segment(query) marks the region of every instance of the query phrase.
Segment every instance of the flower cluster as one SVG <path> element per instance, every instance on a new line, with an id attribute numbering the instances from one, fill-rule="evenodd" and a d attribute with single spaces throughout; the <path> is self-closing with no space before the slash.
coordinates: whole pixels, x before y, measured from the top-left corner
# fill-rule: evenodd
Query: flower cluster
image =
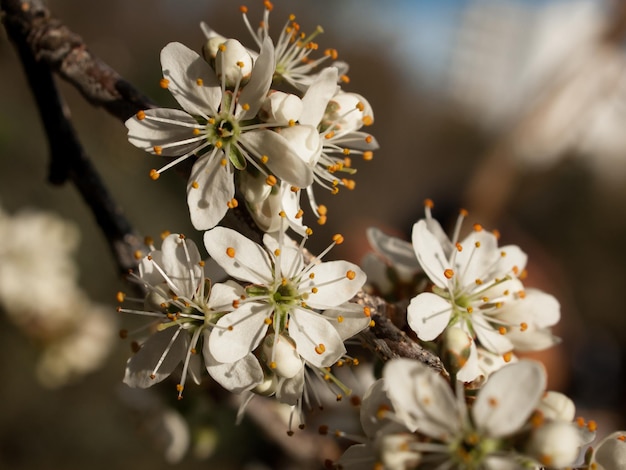
<path id="1" fill-rule="evenodd" d="M 558 392 L 545 392 L 546 374 L 540 363 L 526 360 L 507 365 L 492 375 L 473 400 L 469 401 L 463 388 L 457 381 L 456 395 L 447 381 L 433 370 L 419 362 L 407 359 L 396 359 L 387 363 L 383 371 L 383 378 L 374 384 L 365 398 L 361 410 L 361 422 L 367 436 L 362 443 L 350 447 L 338 462 L 340 469 L 381 468 L 389 470 L 415 468 L 434 469 L 474 469 L 571 468 L 577 461 L 583 446 L 595 438 L 595 422 L 586 423 L 580 418 L 574 421 L 575 409 L 571 400 Z M 616 453 L 604 449 L 604 444 L 595 454 Z M 620 438 L 609 441 L 615 446 Z"/>
<path id="2" fill-rule="evenodd" d="M 323 59 L 313 61 L 308 57 L 318 46 L 312 41 L 315 36 L 305 37 L 294 17 L 290 18 L 275 44 L 269 35 L 269 14 L 272 4 L 265 1 L 266 10 L 262 28 L 254 33 L 243 7 L 244 20 L 259 48 L 258 52 L 246 49 L 239 41 L 222 37 L 203 24 L 207 39 L 202 56 L 180 43 L 169 43 L 161 52 L 163 74 L 161 86 L 168 89 L 183 109 L 158 108 L 141 111 L 127 121 L 128 137 L 132 144 L 153 154 L 174 158 L 150 175 L 156 180 L 162 172 L 191 157 L 196 158 L 187 184 L 187 200 L 193 225 L 197 230 L 207 230 L 217 225 L 229 209 L 239 205 L 234 193 L 239 189 L 258 225 L 265 231 L 274 232 L 281 224 L 277 213 L 285 212 L 292 228 L 302 234 L 306 231 L 300 206 L 300 193 L 305 190 L 318 223 L 325 223 L 327 208 L 316 203 L 313 188 L 316 184 L 336 193 L 340 187 L 354 189 L 355 181 L 339 175 L 353 175 L 351 155 L 360 155 L 367 161 L 378 146 L 376 140 L 360 128 L 374 123 L 372 109 L 363 96 L 343 91 L 339 85 L 345 68 L 341 63 L 313 73 Z M 282 91 L 277 88 L 282 80 L 294 86 L 295 92 Z M 336 57 L 336 51 L 329 51 L 323 58 Z"/>
<path id="3" fill-rule="evenodd" d="M 370 238 L 379 252 L 399 271 L 414 274 L 420 267 L 430 283 L 430 289 L 423 290 L 411 299 L 407 311 L 408 324 L 422 342 L 441 339 L 443 350 L 442 354 L 459 380 L 469 382 L 488 376 L 492 371 L 515 359 L 514 351 L 532 351 L 546 349 L 558 342 L 549 329 L 560 320 L 559 302 L 552 296 L 534 288 L 525 288 L 523 284 L 527 255 L 516 245 L 498 246 L 498 233 L 488 231 L 478 224 L 474 224 L 472 232 L 460 241 L 460 234 L 467 211 L 461 210 L 453 235 L 450 239 L 430 213 L 434 203 L 426 200 L 426 217 L 413 225 L 412 245 L 386 236 L 378 231 L 370 231 Z"/>

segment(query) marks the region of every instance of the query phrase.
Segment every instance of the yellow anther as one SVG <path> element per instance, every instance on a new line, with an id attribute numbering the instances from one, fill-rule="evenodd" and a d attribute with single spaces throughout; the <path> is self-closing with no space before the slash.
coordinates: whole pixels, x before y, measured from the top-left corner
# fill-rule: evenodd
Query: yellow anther
<path id="1" fill-rule="evenodd" d="M 160 238 L 163 240 L 168 237 L 171 233 L 169 230 L 166 230 L 160 233 Z"/>
<path id="2" fill-rule="evenodd" d="M 313 230 L 309 227 L 307 227 L 307 230 L 306 228 L 305 232 L 307 236 L 311 236 L 313 234 Z"/>
<path id="3" fill-rule="evenodd" d="M 295 192 L 294 193 L 299 191 L 300 189 L 299 187 L 295 186 L 291 186 L 290 188 L 291 192 Z"/>
<path id="4" fill-rule="evenodd" d="M 344 155 L 350 155 L 351 151 L 349 148 L 344 148 L 342 151 Z M 351 165 L 347 164 L 345 165 L 348 167 Z M 344 162 L 345 164 L 345 159 Z"/>
<path id="5" fill-rule="evenodd" d="M 226 50 L 226 45 L 223 43 L 219 45 L 218 48 L 220 52 L 225 52 Z"/>
<path id="6" fill-rule="evenodd" d="M 241 61 L 237 61 L 236 64 L 238 67 L 242 69 L 243 67 L 244 69 L 245 64 Z"/>
<path id="7" fill-rule="evenodd" d="M 363 308 L 363 312 L 366 317 L 370 317 L 371 315 L 371 308 L 366 306 Z"/>
<path id="8" fill-rule="evenodd" d="M 510 362 L 513 356 L 512 352 L 509 351 L 509 352 L 504 353 L 502 357 L 503 357 L 503 359 L 506 363 Z"/>
<path id="9" fill-rule="evenodd" d="M 526 331 L 528 328 L 528 324 L 524 322 L 523 322 L 521 323 L 520 324 L 520 331 Z"/>
<path id="10" fill-rule="evenodd" d="M 145 112 L 142 110 L 141 110 L 136 113 L 136 118 L 139 120 L 144 120 L 146 116 Z"/>
<path id="11" fill-rule="evenodd" d="M 287 217 L 286 216 L 286 213 L 282 210 L 279 212 L 279 216 L 283 218 Z"/>
<path id="12" fill-rule="evenodd" d="M 311 280 L 315 278 L 315 273 L 311 272 L 313 273 L 310 273 L 308 277 L 310 278 L 308 279 L 312 279 Z"/>
<path id="13" fill-rule="evenodd" d="M 482 245 L 481 244 L 480 241 L 476 241 L 475 243 L 475 247 L 478 248 Z"/>
<path id="14" fill-rule="evenodd" d="M 355 271 L 351 270 L 348 270 L 346 273 L 346 277 L 350 280 L 354 280 L 356 276 L 356 275 Z"/>
<path id="15" fill-rule="evenodd" d="M 164 89 L 167 89 L 169 85 L 169 80 L 165 78 L 162 78 L 159 83 L 160 87 Z"/>
<path id="16" fill-rule="evenodd" d="M 595 432 L 597 429 L 597 423 L 593 420 L 589 420 L 589 421 L 587 424 L 587 429 L 591 432 Z"/>
<path id="17" fill-rule="evenodd" d="M 265 0 L 264 2 L 264 6 L 266 10 L 271 11 L 272 11 L 274 6 L 273 5 L 270 0 Z"/>
<path id="18" fill-rule="evenodd" d="M 472 312 L 473 314 L 473 307 L 469 306 L 466 309 L 467 312 L 471 314 Z"/>
<path id="19" fill-rule="evenodd" d="M 277 367 L 277 366 L 276 362 L 272 361 L 271 363 L 270 361 L 269 367 L 272 369 L 276 369 Z"/>
<path id="20" fill-rule="evenodd" d="M 228 257 L 233 258 L 234 258 L 236 253 L 234 248 L 233 247 L 229 247 L 226 249 L 226 253 Z"/>
<path id="21" fill-rule="evenodd" d="M 456 248 L 458 252 L 461 252 L 463 248 L 461 244 L 457 242 L 455 245 Z"/>
<path id="22" fill-rule="evenodd" d="M 242 14 L 246 14 L 248 11 L 248 7 L 243 5 L 239 7 L 239 9 Z"/>
<path id="23" fill-rule="evenodd" d="M 349 79 L 348 75 L 342 74 L 340 77 L 341 82 L 346 84 L 350 82 L 350 77 Z"/>
<path id="24" fill-rule="evenodd" d="M 362 112 L 364 111 L 365 107 L 363 103 L 364 102 L 359 101 L 356 105 L 356 109 Z"/>
<path id="25" fill-rule="evenodd" d="M 260 160 L 261 160 L 262 163 L 265 164 L 268 162 L 269 158 L 267 155 L 262 155 Z"/>
<path id="26" fill-rule="evenodd" d="M 337 187 L 333 187 L 331 191 L 331 194 L 334 195 L 338 194 L 339 190 L 339 188 Z"/>
<path id="27" fill-rule="evenodd" d="M 288 126 L 290 127 L 294 127 L 296 125 L 296 121 L 292 119 L 291 118 L 288 122 Z"/>
<path id="28" fill-rule="evenodd" d="M 502 326 L 501 325 L 498 329 L 499 334 L 504 335 L 508 332 L 507 331 L 506 327 Z"/>
<path id="29" fill-rule="evenodd" d="M 191 184 L 192 188 L 194 189 L 198 189 L 199 185 L 200 184 L 196 181 L 193 181 Z"/>
<path id="30" fill-rule="evenodd" d="M 319 343 L 314 349 L 317 354 L 320 355 L 324 353 L 326 349 L 325 350 L 325 346 L 323 343 Z"/>
<path id="31" fill-rule="evenodd" d="M 488 404 L 492 407 L 496 407 L 498 404 L 498 400 L 496 398 L 492 397 L 491 396 L 488 400 Z"/>
<path id="32" fill-rule="evenodd" d="M 476 285 L 482 285 L 483 283 L 484 282 L 480 279 L 476 279 L 475 282 Z"/>
<path id="33" fill-rule="evenodd" d="M 139 260 L 140 259 L 143 257 L 143 252 L 142 254 L 141 250 L 136 250 L 134 253 L 134 255 L 135 259 Z"/>
<path id="34" fill-rule="evenodd" d="M 153 146 L 153 150 L 156 155 L 161 155 L 162 153 L 162 147 L 160 146 Z"/>
<path id="35" fill-rule="evenodd" d="M 237 207 L 238 207 L 238 200 L 235 198 L 234 198 L 227 202 L 227 206 L 229 209 L 233 209 Z"/>
<path id="36" fill-rule="evenodd" d="M 196 128 L 194 128 L 192 132 L 194 136 L 200 135 L 201 132 L 200 129 Z"/>
<path id="37" fill-rule="evenodd" d="M 223 142 L 221 140 L 217 140 L 219 141 L 216 141 L 214 145 L 215 145 L 216 148 L 221 149 L 223 146 Z"/>
<path id="38" fill-rule="evenodd" d="M 201 260 L 198 263 L 199 266 L 204 267 L 205 265 L 205 261 Z"/>
<path id="39" fill-rule="evenodd" d="M 281 284 L 282 286 L 286 286 L 288 283 L 288 282 L 286 278 L 282 278 L 281 280 Z"/>
<path id="40" fill-rule="evenodd" d="M 264 319 L 264 323 L 267 325 L 271 325 L 272 323 L 272 319 L 268 317 Z"/>
<path id="41" fill-rule="evenodd" d="M 160 173 L 156 170 L 155 169 L 151 169 L 149 173 L 149 175 L 152 180 L 156 180 L 160 177 Z"/>
<path id="42" fill-rule="evenodd" d="M 447 279 L 451 279 L 454 275 L 454 271 L 453 270 L 448 268 L 449 269 L 445 269 L 443 274 Z"/>
<path id="43" fill-rule="evenodd" d="M 363 116 L 363 117 L 362 121 L 365 126 L 369 126 L 373 124 L 373 119 L 372 117 L 368 115 L 369 116 Z"/>
<path id="44" fill-rule="evenodd" d="M 224 167 L 225 166 L 226 166 L 228 162 L 227 159 L 223 158 L 222 160 L 221 158 L 220 165 Z"/>
<path id="45" fill-rule="evenodd" d="M 342 244 L 344 241 L 344 237 L 340 234 L 334 234 L 332 238 L 333 242 L 338 245 Z"/>
<path id="46" fill-rule="evenodd" d="M 250 105 L 247 103 L 245 103 L 241 106 L 243 110 L 248 111 L 250 109 Z"/>
<path id="47" fill-rule="evenodd" d="M 344 321 L 344 317 L 340 315 L 337 318 L 338 323 L 342 323 Z"/>
<path id="48" fill-rule="evenodd" d="M 240 306 L 240 301 L 237 299 L 236 299 L 232 301 L 232 307 L 236 309 Z"/>
<path id="49" fill-rule="evenodd" d="M 196 80 L 196 84 L 199 86 L 203 86 L 203 80 L 201 78 L 197 78 Z"/>
<path id="50" fill-rule="evenodd" d="M 117 302 L 121 303 L 125 300 L 126 294 L 120 291 L 118 291 L 116 295 L 116 298 Z"/>
<path id="51" fill-rule="evenodd" d="M 327 139 L 331 139 L 335 135 L 334 131 L 331 131 L 327 133 L 323 136 Z"/>
<path id="52" fill-rule="evenodd" d="M 301 209 L 299 209 L 295 216 L 296 220 L 297 219 L 303 218 L 302 217 L 304 213 L 305 212 Z"/>
<path id="53" fill-rule="evenodd" d="M 318 289 L 317 287 L 313 287 L 311 290 L 312 293 L 314 294 L 318 293 Z"/>
<path id="54" fill-rule="evenodd" d="M 278 257 L 279 255 L 280 257 L 281 250 L 277 248 L 277 249 L 274 250 L 274 255 Z"/>
<path id="55" fill-rule="evenodd" d="M 367 151 L 363 152 L 363 159 L 366 161 L 371 161 L 373 158 L 373 152 L 371 151 Z"/>

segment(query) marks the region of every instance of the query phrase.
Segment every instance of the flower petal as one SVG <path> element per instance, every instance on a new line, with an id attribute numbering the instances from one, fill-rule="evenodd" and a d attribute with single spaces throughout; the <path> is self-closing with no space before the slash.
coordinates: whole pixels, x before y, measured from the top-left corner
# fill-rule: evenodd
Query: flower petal
<path id="1" fill-rule="evenodd" d="M 537 406 L 546 386 L 546 371 L 540 363 L 528 360 L 521 360 L 517 363 L 508 365 L 493 373 L 480 392 L 472 408 L 472 413 L 477 430 L 493 438 L 505 437 L 520 429 Z"/>
<path id="2" fill-rule="evenodd" d="M 298 155 L 291 147 L 288 140 L 276 132 L 265 129 L 243 132 L 238 140 L 250 151 L 259 156 L 263 155 L 268 157 L 267 166 L 278 178 L 292 185 L 302 188 L 309 186 L 313 183 L 313 171 Z"/>
<path id="3" fill-rule="evenodd" d="M 245 355 L 242 359 L 229 363 L 222 363 L 216 360 L 210 351 L 209 344 L 209 331 L 204 332 L 205 337 L 204 341 L 203 352 L 206 368 L 211 377 L 226 389 L 234 393 L 239 393 L 251 389 L 258 384 L 262 382 L 264 376 L 262 368 L 257 358 L 251 353 Z"/>
<path id="4" fill-rule="evenodd" d="M 328 367 L 335 363 L 346 351 L 345 347 L 339 334 L 327 319 L 322 315 L 300 308 L 295 308 L 290 316 L 288 332 L 290 337 L 296 342 L 296 349 L 300 356 L 313 365 L 317 367 Z"/>
<path id="5" fill-rule="evenodd" d="M 500 334 L 500 332 L 494 329 L 485 319 L 482 315 L 478 314 L 472 316 L 472 326 L 481 345 L 487 350 L 497 354 L 503 354 L 512 350 L 513 346 L 507 335 Z"/>
<path id="6" fill-rule="evenodd" d="M 337 89 L 338 70 L 334 67 L 327 67 L 320 72 L 315 81 L 308 89 L 302 98 L 303 108 L 299 121 L 301 124 L 310 125 L 317 128 L 323 117 L 328 103 L 335 93 Z"/>
<path id="7" fill-rule="evenodd" d="M 243 110 L 243 106 L 238 108 L 244 111 L 238 117 L 239 121 L 253 118 L 258 112 L 270 88 L 275 68 L 274 46 L 270 38 L 266 37 L 262 45 L 259 55 L 254 64 L 251 74 L 250 80 L 243 89 L 238 99 L 238 104 L 250 106 L 247 110 Z"/>
<path id="8" fill-rule="evenodd" d="M 167 378 L 184 358 L 187 352 L 189 337 L 189 333 L 181 328 L 170 327 L 163 331 L 157 332 L 150 336 L 139 351 L 128 360 L 123 382 L 132 387 L 141 388 L 147 388 Z M 155 372 L 155 368 L 168 348 L 169 348 L 162 362 Z"/>
<path id="9" fill-rule="evenodd" d="M 212 228 L 222 220 L 228 209 L 228 203 L 233 199 L 235 192 L 233 170 L 231 165 L 222 165 L 221 161 L 224 155 L 220 152 L 212 152 L 199 158 L 194 165 L 187 186 L 187 199 L 192 223 L 197 230 L 206 230 Z"/>
<path id="10" fill-rule="evenodd" d="M 209 254 L 229 275 L 237 279 L 257 284 L 271 284 L 273 280 L 273 273 L 269 256 L 261 246 L 245 237 L 234 230 L 222 227 L 217 227 L 204 233 L 204 243 Z"/>
<path id="11" fill-rule="evenodd" d="M 276 392 L 276 397 L 279 402 L 293 406 L 297 405 L 303 394 L 305 381 L 305 368 L 303 367 L 301 371 L 294 377 L 289 379 L 279 379 L 279 380 Z"/>
<path id="12" fill-rule="evenodd" d="M 412 242 L 418 262 L 433 283 L 440 288 L 446 288 L 448 285 L 448 280 L 444 275 L 444 270 L 452 268 L 447 259 L 438 238 L 429 231 L 427 224 L 425 220 L 420 220 L 413 226 L 412 235 Z"/>
<path id="13" fill-rule="evenodd" d="M 191 299 L 196 292 L 198 286 L 203 280 L 202 268 L 199 264 L 201 260 L 200 254 L 197 247 L 193 241 L 189 239 L 181 239 L 180 234 L 171 234 L 164 239 L 161 246 L 162 258 L 162 266 L 169 279 L 174 283 L 176 294 L 187 299 Z M 183 247 L 183 242 L 187 248 Z"/>
<path id="14" fill-rule="evenodd" d="M 416 333 L 421 340 L 426 341 L 431 341 L 438 337 L 444 330 L 449 323 L 452 312 L 452 306 L 450 302 L 435 294 L 427 292 L 423 292 L 412 299 L 407 309 L 407 321 L 412 330 Z"/>
<path id="15" fill-rule="evenodd" d="M 300 286 L 300 291 L 307 291 L 311 292 L 307 301 L 307 304 L 314 308 L 326 308 L 335 307 L 344 303 L 352 299 L 362 287 L 366 279 L 366 275 L 359 267 L 352 263 L 340 260 L 336 261 L 324 262 L 315 266 L 306 272 L 309 276 Z M 317 292 L 312 292 L 313 287 L 317 289 Z"/>
<path id="16" fill-rule="evenodd" d="M 217 283 L 212 285 L 210 295 L 208 302 L 208 306 L 212 309 L 219 312 L 229 308 L 232 306 L 233 301 L 239 299 L 246 291 L 238 284 L 231 280 L 229 280 L 224 283 Z"/>
<path id="17" fill-rule="evenodd" d="M 143 150 L 156 154 L 154 147 L 160 147 L 159 155 L 166 156 L 179 156 L 191 151 L 203 143 L 204 139 L 197 139 L 192 130 L 198 126 L 198 122 L 185 111 L 175 109 L 157 108 L 142 111 L 147 117 L 140 119 L 136 116 L 129 118 L 125 123 L 128 130 L 128 139 L 130 143 Z M 159 119 L 167 120 L 173 122 L 164 122 Z M 158 118 L 159 120 L 150 119 L 150 117 Z M 176 145 L 170 145 L 177 142 L 181 143 Z M 195 141 L 189 142 L 190 138 Z"/>
<path id="18" fill-rule="evenodd" d="M 370 324 L 371 318 L 364 313 L 364 306 L 352 303 L 345 303 L 337 308 L 325 310 L 323 313 L 324 316 L 330 319 L 331 323 L 337 331 L 343 341 L 349 339 L 367 328 Z"/>
<path id="19" fill-rule="evenodd" d="M 164 78 L 169 79 L 168 89 L 181 106 L 189 113 L 196 116 L 214 116 L 220 104 L 222 92 L 216 74 L 207 62 L 195 52 L 182 44 L 175 41 L 166 45 L 161 52 L 161 62 Z"/>
<path id="20" fill-rule="evenodd" d="M 216 360 L 223 363 L 230 363 L 240 360 L 257 347 L 268 329 L 268 324 L 264 321 L 271 315 L 271 306 L 253 302 L 249 302 L 242 305 L 237 309 L 219 319 L 209 338 L 210 355 Z"/>

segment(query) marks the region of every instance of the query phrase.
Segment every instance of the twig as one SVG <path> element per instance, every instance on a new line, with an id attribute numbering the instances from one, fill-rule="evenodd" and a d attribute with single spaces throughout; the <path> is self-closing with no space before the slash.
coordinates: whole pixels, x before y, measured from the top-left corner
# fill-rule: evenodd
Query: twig
<path id="1" fill-rule="evenodd" d="M 50 149 L 49 181 L 53 184 L 60 185 L 65 183 L 68 179 L 72 181 L 93 213 L 109 244 L 121 273 L 126 273 L 138 264 L 133 253 L 142 246 L 130 223 L 124 216 L 119 206 L 115 203 L 100 176 L 81 146 L 70 120 L 69 112 L 58 91 L 48 64 L 38 60 L 29 44 L 29 30 L 23 28 L 24 24 L 10 13 L 5 18 L 5 27 L 18 52 L 31 89 L 35 97 L 47 136 Z M 7 1 L 1 4 L 2 10 L 11 6 L 18 2 Z"/>

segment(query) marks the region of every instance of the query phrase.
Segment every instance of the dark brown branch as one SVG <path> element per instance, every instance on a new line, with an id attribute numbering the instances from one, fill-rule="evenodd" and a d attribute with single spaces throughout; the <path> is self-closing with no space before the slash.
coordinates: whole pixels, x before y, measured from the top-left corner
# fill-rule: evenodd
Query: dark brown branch
<path id="1" fill-rule="evenodd" d="M 24 68 L 27 79 L 36 101 L 48 139 L 50 150 L 49 182 L 59 185 L 65 183 L 68 179 L 72 181 L 91 210 L 108 241 L 121 273 L 125 273 L 136 266 L 135 251 L 140 247 L 139 240 L 120 208 L 113 200 L 97 171 L 81 146 L 70 120 L 69 112 L 58 91 L 48 64 L 37 59 L 30 46 L 27 31 L 23 29 L 20 21 L 14 21 L 14 16 L 6 15 L 5 26 L 9 36 L 14 43 Z M 3 9 L 10 4 L 19 2 L 2 2 Z"/>
<path id="2" fill-rule="evenodd" d="M 45 64 L 52 70 L 76 87 L 88 102 L 94 105 L 103 107 L 111 114 L 124 121 L 140 110 L 153 107 L 153 103 L 105 63 L 90 52 L 80 36 L 70 30 L 59 21 L 51 17 L 50 13 L 41 0 L 0 0 L 0 6 L 5 15 L 5 26 L 12 31 L 13 36 L 18 35 L 23 42 L 23 47 L 27 48 L 36 61 Z"/>

